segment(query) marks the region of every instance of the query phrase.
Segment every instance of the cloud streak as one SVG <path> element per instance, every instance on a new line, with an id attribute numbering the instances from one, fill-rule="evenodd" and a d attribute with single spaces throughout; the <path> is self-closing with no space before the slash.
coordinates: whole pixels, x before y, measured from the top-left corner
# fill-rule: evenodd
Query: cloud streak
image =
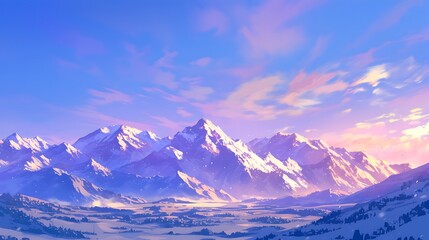
<path id="1" fill-rule="evenodd" d="M 117 102 L 120 103 L 131 103 L 133 98 L 129 95 L 119 91 L 112 89 L 107 88 L 103 91 L 101 91 L 93 89 L 88 90 L 89 94 L 94 98 L 90 100 L 90 104 L 95 105 L 104 105 Z"/>

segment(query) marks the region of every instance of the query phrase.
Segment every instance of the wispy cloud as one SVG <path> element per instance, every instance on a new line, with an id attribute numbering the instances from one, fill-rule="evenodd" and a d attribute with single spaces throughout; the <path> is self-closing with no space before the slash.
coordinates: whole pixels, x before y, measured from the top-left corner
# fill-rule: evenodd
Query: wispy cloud
<path id="1" fill-rule="evenodd" d="M 176 68 L 173 62 L 174 58 L 179 54 L 174 51 L 164 51 L 162 56 L 154 62 L 149 62 L 145 57 L 144 51 L 140 50 L 134 45 L 130 43 L 126 43 L 124 46 L 128 54 L 121 60 L 120 73 L 125 77 L 132 78 L 136 81 L 148 80 L 155 84 L 171 89 L 175 89 L 179 87 L 179 83 L 176 79 L 176 74 L 172 71 Z"/>
<path id="2" fill-rule="evenodd" d="M 90 108 L 79 108 L 72 111 L 75 114 L 84 118 L 88 121 L 93 123 L 93 124 L 97 126 L 110 125 L 118 125 L 122 124 L 138 128 L 139 129 L 149 130 L 153 130 L 153 126 L 145 122 L 135 121 L 119 117 L 106 114 Z"/>
<path id="3" fill-rule="evenodd" d="M 277 55 L 286 54 L 295 51 L 306 39 L 302 29 L 297 26 L 292 26 L 291 20 L 320 4 L 321 1 L 294 1 L 271 0 L 263 2 L 262 5 L 250 12 L 248 23 L 241 28 L 241 33 L 245 40 L 252 54 L 256 56 Z"/>
<path id="4" fill-rule="evenodd" d="M 353 81 L 352 86 L 355 86 L 363 84 L 368 84 L 374 87 L 376 87 L 382 79 L 387 79 L 390 75 L 386 68 L 386 65 L 382 64 L 384 65 L 381 65 L 370 67 L 365 75 L 354 82 Z"/>
<path id="5" fill-rule="evenodd" d="M 193 115 L 192 113 L 188 111 L 181 107 L 179 107 L 178 109 L 177 107 L 176 113 L 183 117 L 192 117 Z"/>
<path id="6" fill-rule="evenodd" d="M 95 38 L 88 36 L 82 34 L 78 32 L 71 32 L 63 36 L 62 42 L 64 43 L 71 48 L 72 48 L 76 55 L 76 56 L 81 57 L 87 56 L 91 55 L 102 54 L 106 53 L 106 49 L 103 43 Z"/>
<path id="7" fill-rule="evenodd" d="M 347 86 L 347 84 L 343 82 L 339 81 L 328 85 L 329 81 L 330 81 L 343 74 L 344 73 L 338 72 L 329 72 L 323 73 L 315 72 L 308 74 L 303 71 L 301 71 L 290 81 L 288 89 L 288 93 L 281 98 L 280 103 L 299 108 L 306 108 L 312 106 L 317 105 L 321 103 L 317 98 L 319 95 L 332 93 L 338 91 L 344 90 Z M 312 95 L 306 97 L 305 95 Z"/>
<path id="8" fill-rule="evenodd" d="M 192 65 L 199 66 L 201 67 L 209 65 L 212 61 L 212 59 L 208 57 L 202 57 L 204 58 L 200 58 L 190 63 Z"/>
<path id="9" fill-rule="evenodd" d="M 420 139 L 424 137 L 429 136 L 429 122 L 426 123 L 426 124 L 412 128 L 409 128 L 402 131 L 402 132 L 404 135 L 403 139 L 406 141 L 409 138 Z"/>
<path id="10" fill-rule="evenodd" d="M 320 57 L 325 50 L 328 44 L 329 40 L 329 38 L 325 36 L 322 36 L 317 38 L 316 42 L 310 52 L 307 62 L 310 62 Z"/>
<path id="11" fill-rule="evenodd" d="M 208 87 L 199 86 L 195 85 L 191 85 L 188 89 L 182 90 L 180 91 L 180 95 L 183 97 L 191 100 L 202 101 L 206 100 L 210 94 L 211 95 L 214 92 L 212 88 Z"/>
<path id="12" fill-rule="evenodd" d="M 283 82 L 279 75 L 271 76 L 257 79 L 241 84 L 237 89 L 230 93 L 228 97 L 224 100 L 210 103 L 200 104 L 195 104 L 207 115 L 219 116 L 227 118 L 239 118 L 259 120 L 263 120 L 276 118 L 279 115 L 284 113 L 284 110 L 279 110 L 274 103 L 264 103 L 262 102 L 272 100 L 272 93 L 277 89 L 276 87 Z"/>
<path id="13" fill-rule="evenodd" d="M 157 125 L 164 127 L 170 130 L 171 131 L 179 131 L 184 128 L 184 127 L 189 126 L 193 123 L 189 122 L 182 122 L 168 118 L 163 116 L 152 116 L 152 118 L 156 120 Z"/>
<path id="14" fill-rule="evenodd" d="M 88 91 L 93 98 L 93 99 L 90 100 L 90 104 L 95 105 L 103 105 L 116 102 L 125 103 L 131 103 L 133 98 L 129 95 L 119 91 L 112 89 L 107 88 L 103 91 L 92 89 L 88 90 Z"/>
<path id="15" fill-rule="evenodd" d="M 173 59 L 179 54 L 175 51 L 171 51 L 165 50 L 164 53 L 164 55 L 155 62 L 155 65 L 159 67 L 170 68 L 175 68 L 174 64 L 172 63 Z"/>
<path id="16" fill-rule="evenodd" d="M 225 14 L 219 10 L 212 8 L 214 9 L 209 9 L 201 10 L 198 14 L 197 28 L 201 31 L 209 31 L 213 30 L 216 35 L 224 34 L 228 27 L 228 20 Z"/>
<path id="17" fill-rule="evenodd" d="M 256 63 L 258 64 L 252 64 L 248 65 L 231 67 L 224 70 L 224 72 L 234 77 L 244 80 L 251 79 L 256 77 L 260 75 L 264 72 L 266 68 L 266 64 L 260 63 Z"/>
<path id="18" fill-rule="evenodd" d="M 389 10 L 385 11 L 366 31 L 352 46 L 358 46 L 367 40 L 373 35 L 381 32 L 393 26 L 399 22 L 403 17 L 407 13 L 413 8 L 419 5 L 424 1 L 420 0 L 410 0 L 408 1 L 403 1 L 398 4 Z"/>

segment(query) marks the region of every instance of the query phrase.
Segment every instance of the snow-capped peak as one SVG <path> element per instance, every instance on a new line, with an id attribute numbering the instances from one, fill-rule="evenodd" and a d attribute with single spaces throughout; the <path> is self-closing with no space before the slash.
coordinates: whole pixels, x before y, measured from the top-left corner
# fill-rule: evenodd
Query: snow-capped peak
<path id="1" fill-rule="evenodd" d="M 137 135 L 139 136 L 139 137 L 143 139 L 154 141 L 157 141 L 161 139 L 154 133 L 150 131 L 145 130 L 147 131 L 143 131 Z"/>
<path id="2" fill-rule="evenodd" d="M 224 133 L 224 131 L 218 126 L 206 119 L 201 119 L 193 126 L 187 127 L 182 131 L 176 134 L 171 145 L 183 152 L 190 158 L 205 158 L 207 167 L 208 166 L 216 163 L 207 159 L 215 158 L 223 154 L 230 154 L 234 156 L 230 161 L 237 160 L 237 163 L 245 167 L 243 169 L 250 174 L 250 170 L 258 170 L 266 173 L 274 171 L 273 167 L 268 165 L 258 156 L 251 151 L 249 149 L 243 142 L 234 140 Z M 216 164 L 220 164 L 220 162 L 225 162 L 221 164 L 233 164 L 224 158 L 220 158 Z M 211 155 L 211 158 L 202 156 L 206 154 Z"/>
<path id="3" fill-rule="evenodd" d="M 65 171 L 61 169 L 57 168 L 52 168 L 52 170 L 56 175 L 61 176 L 64 174 L 67 175 L 69 174 Z"/>
<path id="4" fill-rule="evenodd" d="M 173 159 L 182 160 L 183 158 L 183 152 L 171 146 L 167 146 L 161 150 L 163 154 L 164 154 L 173 158 Z"/>
<path id="5" fill-rule="evenodd" d="M 16 150 L 26 149 L 30 149 L 34 152 L 39 152 L 48 149 L 50 145 L 45 141 L 41 138 L 37 136 L 34 138 L 26 138 L 22 137 L 17 133 L 13 133 L 4 139 L 3 142 L 9 143 L 11 148 L 12 148 Z"/>
<path id="6" fill-rule="evenodd" d="M 123 125 L 115 125 L 113 126 L 103 127 L 77 140 L 73 145 L 75 147 L 85 155 L 90 156 L 110 169 L 114 169 L 124 165 L 133 161 L 141 160 L 152 152 L 160 149 L 170 142 L 168 139 L 161 139 L 153 133 L 148 131 L 144 131 L 131 127 Z"/>
<path id="7" fill-rule="evenodd" d="M 89 164 L 89 165 L 96 173 L 100 173 L 103 176 L 107 176 L 111 175 L 111 174 L 110 170 L 99 163 L 93 159 L 92 158 Z"/>
<path id="8" fill-rule="evenodd" d="M 202 140 L 206 142 L 210 141 L 217 142 L 222 140 L 227 141 L 234 141 L 228 137 L 223 131 L 220 127 L 212 123 L 210 120 L 206 119 L 200 119 L 195 125 L 190 127 L 186 127 L 183 131 L 176 134 L 182 137 L 186 140 L 190 142 L 194 142 L 198 140 Z"/>
<path id="9" fill-rule="evenodd" d="M 71 144 L 65 143 L 64 142 L 62 143 L 57 146 L 58 148 L 63 150 L 70 154 L 75 155 L 80 153 L 79 150 L 74 147 Z"/>
<path id="10" fill-rule="evenodd" d="M 316 148 L 311 141 L 307 138 L 297 133 L 291 133 L 279 132 L 271 138 L 271 141 L 291 141 L 293 145 L 298 146 L 296 145 L 302 144 L 306 144 L 312 147 L 312 148 Z"/>

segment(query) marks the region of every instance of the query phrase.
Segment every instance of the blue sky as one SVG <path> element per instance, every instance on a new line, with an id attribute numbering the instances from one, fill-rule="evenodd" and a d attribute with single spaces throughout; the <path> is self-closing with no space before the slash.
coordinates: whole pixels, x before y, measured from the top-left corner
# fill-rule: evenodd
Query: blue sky
<path id="1" fill-rule="evenodd" d="M 278 131 L 297 132 L 309 137 L 323 139 L 331 144 L 368 152 L 389 161 L 423 163 L 429 155 L 428 139 L 429 131 L 429 61 L 429 3 L 425 1 L 319 1 L 162 1 L 0 1 L 0 113 L 0 136 L 6 136 L 15 131 L 25 136 L 39 135 L 53 142 L 73 142 L 79 137 L 104 125 L 123 124 L 154 131 L 161 136 L 171 135 L 203 117 L 211 119 L 233 137 L 249 140 L 254 137 L 269 136 Z"/>

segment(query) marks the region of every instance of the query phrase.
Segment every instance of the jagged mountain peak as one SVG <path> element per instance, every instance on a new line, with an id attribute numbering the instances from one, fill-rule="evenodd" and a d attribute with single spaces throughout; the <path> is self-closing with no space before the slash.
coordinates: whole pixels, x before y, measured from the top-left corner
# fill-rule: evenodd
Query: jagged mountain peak
<path id="1" fill-rule="evenodd" d="M 55 148 L 59 150 L 57 151 L 65 151 L 69 153 L 70 154 L 78 154 L 81 152 L 72 145 L 68 143 L 63 142 L 63 143 L 57 145 L 52 147 L 51 149 Z"/>
<path id="2" fill-rule="evenodd" d="M 37 136 L 33 138 L 27 138 L 23 137 L 17 133 L 16 132 L 3 139 L 2 143 L 8 143 L 10 147 L 16 150 L 26 149 L 30 149 L 34 152 L 40 152 L 49 148 L 50 144 L 41 138 L 42 137 Z"/>
<path id="3" fill-rule="evenodd" d="M 107 168 L 102 165 L 93 159 L 91 159 L 88 164 L 87 167 L 91 168 L 96 174 L 101 174 L 103 176 L 108 176 L 112 175 L 111 171 Z"/>
<path id="4" fill-rule="evenodd" d="M 5 138 L 4 137 L 4 141 L 12 140 L 13 141 L 22 141 L 23 138 L 16 132 L 15 132 L 11 134 Z"/>
<path id="5" fill-rule="evenodd" d="M 141 160 L 152 152 L 160 149 L 168 144 L 171 140 L 158 138 L 154 133 L 148 131 L 144 131 L 131 127 L 123 125 L 115 125 L 113 126 L 103 127 L 77 140 L 73 145 L 75 147 L 83 153 L 93 158 L 98 162 L 111 169 L 120 167 L 134 161 Z"/>
<path id="6" fill-rule="evenodd" d="M 279 137 L 277 138 L 285 137 L 293 139 L 300 142 L 304 142 L 309 141 L 306 137 L 297 133 L 291 133 L 283 131 L 279 131 L 272 137 Z"/>
<path id="7" fill-rule="evenodd" d="M 145 145 L 146 142 L 155 142 L 161 139 L 153 133 L 149 131 L 143 131 L 136 128 L 131 127 L 124 125 L 114 125 L 101 128 L 77 140 L 74 145 L 79 149 L 85 147 L 85 145 L 96 143 L 96 144 L 105 143 L 113 143 L 118 144 L 121 149 L 126 151 L 127 147 L 140 148 Z"/>
<path id="8" fill-rule="evenodd" d="M 230 140 L 230 139 L 219 126 L 215 125 L 214 123 L 207 119 L 201 118 L 195 125 L 188 127 L 187 127 L 182 131 L 176 134 L 176 136 L 180 136 L 187 140 L 188 141 L 192 142 L 204 139 L 206 137 L 215 138 L 219 140 L 222 139 L 226 140 Z"/>

